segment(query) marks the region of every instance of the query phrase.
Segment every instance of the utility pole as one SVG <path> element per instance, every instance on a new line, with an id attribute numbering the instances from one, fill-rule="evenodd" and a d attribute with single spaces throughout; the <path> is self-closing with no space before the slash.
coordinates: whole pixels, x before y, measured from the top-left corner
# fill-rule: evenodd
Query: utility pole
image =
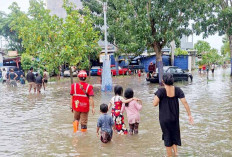
<path id="1" fill-rule="evenodd" d="M 176 48 L 175 45 L 175 41 L 173 41 L 170 43 L 171 47 L 171 65 L 174 66 L 174 52 Z"/>
<path id="2" fill-rule="evenodd" d="M 107 91 L 112 91 L 112 78 L 111 74 L 110 61 L 107 51 L 108 47 L 107 36 L 107 22 L 106 18 L 107 8 L 107 2 L 105 2 L 103 3 L 104 19 L 104 25 L 105 31 L 104 29 L 105 35 L 105 57 L 103 61 L 103 65 L 102 78 L 102 83 L 101 90 L 106 92 Z"/>

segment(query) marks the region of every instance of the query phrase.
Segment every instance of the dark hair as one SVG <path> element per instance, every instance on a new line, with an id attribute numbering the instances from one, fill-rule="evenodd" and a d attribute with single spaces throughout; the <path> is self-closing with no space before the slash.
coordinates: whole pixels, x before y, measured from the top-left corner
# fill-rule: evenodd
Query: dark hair
<path id="1" fill-rule="evenodd" d="M 3 68 L 3 71 L 5 71 L 5 68 Z"/>
<path id="2" fill-rule="evenodd" d="M 30 70 L 33 70 L 33 67 L 31 67 Z"/>
<path id="3" fill-rule="evenodd" d="M 45 68 L 44 71 L 47 71 Z"/>
<path id="4" fill-rule="evenodd" d="M 121 96 L 123 92 L 123 90 L 122 86 L 118 85 L 117 84 L 114 88 L 114 92 L 116 96 L 117 95 Z"/>
<path id="5" fill-rule="evenodd" d="M 35 75 L 37 78 L 38 74 L 38 73 L 36 73 Z"/>
<path id="6" fill-rule="evenodd" d="M 124 97 L 127 99 L 133 98 L 134 94 L 133 90 L 131 88 L 127 88 L 124 93 Z M 129 103 L 126 103 L 125 106 L 128 107 L 129 105 Z"/>
<path id="7" fill-rule="evenodd" d="M 166 85 L 173 85 L 174 81 L 173 75 L 170 73 L 165 73 L 163 76 L 163 80 Z"/>
<path id="8" fill-rule="evenodd" d="M 86 79 L 86 77 L 80 77 L 78 78 L 82 81 L 85 81 Z"/>
<path id="9" fill-rule="evenodd" d="M 100 111 L 103 113 L 107 113 L 108 111 L 108 105 L 103 103 L 103 104 L 100 105 Z"/>

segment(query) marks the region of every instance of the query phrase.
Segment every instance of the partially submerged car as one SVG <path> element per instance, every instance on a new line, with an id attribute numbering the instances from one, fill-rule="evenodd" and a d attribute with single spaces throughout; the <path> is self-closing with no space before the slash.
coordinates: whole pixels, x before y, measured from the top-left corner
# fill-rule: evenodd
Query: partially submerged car
<path id="1" fill-rule="evenodd" d="M 163 72 L 165 73 L 169 73 L 173 74 L 174 79 L 175 83 L 177 81 L 188 81 L 189 77 L 192 82 L 193 77 L 192 74 L 189 73 L 184 71 L 184 70 L 181 69 L 176 66 L 164 66 L 163 68 Z M 159 83 L 159 78 L 158 68 L 156 69 L 156 73 L 154 73 L 150 78 L 149 75 L 147 76 L 146 80 L 152 83 Z"/>

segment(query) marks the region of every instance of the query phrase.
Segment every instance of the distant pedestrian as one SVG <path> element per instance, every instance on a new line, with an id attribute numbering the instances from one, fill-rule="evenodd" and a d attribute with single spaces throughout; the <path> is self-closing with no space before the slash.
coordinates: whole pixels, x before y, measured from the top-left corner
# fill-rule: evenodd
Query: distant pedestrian
<path id="1" fill-rule="evenodd" d="M 212 64 L 211 69 L 211 70 L 214 75 L 215 65 L 216 64 Z"/>
<path id="2" fill-rule="evenodd" d="M 189 106 L 185 98 L 185 96 L 182 90 L 178 87 L 173 86 L 174 80 L 173 75 L 169 73 L 167 73 L 163 75 L 163 79 L 162 81 L 164 85 L 164 88 L 159 88 L 155 93 L 154 102 L 153 100 L 153 105 L 156 106 L 159 104 L 159 118 L 160 124 L 162 131 L 162 140 L 164 140 L 164 145 L 166 146 L 167 156 L 172 156 L 172 153 L 174 150 L 175 156 L 178 156 L 177 149 L 177 145 L 181 146 L 180 126 L 179 123 L 179 102 L 178 98 L 182 102 L 187 112 L 190 124 L 193 124 L 193 118 L 192 118 Z"/>
<path id="3" fill-rule="evenodd" d="M 35 83 L 36 81 L 36 85 L 37 93 L 41 93 L 42 83 L 42 79 L 43 79 L 39 73 L 37 73 L 36 76 L 35 81 L 36 79 Z"/>
<path id="4" fill-rule="evenodd" d="M 5 68 L 3 68 L 2 75 L 3 82 L 2 80 L 3 85 L 5 82 L 6 84 L 7 78 L 7 70 L 6 72 Z"/>
<path id="5" fill-rule="evenodd" d="M 108 105 L 106 104 L 101 104 L 100 107 L 100 112 L 102 113 L 98 120 L 97 125 L 97 136 L 99 136 L 99 131 L 101 128 L 100 135 L 101 133 L 101 138 L 100 138 L 103 143 L 107 143 L 107 142 L 111 141 L 113 134 L 113 129 L 112 129 L 114 125 L 114 122 L 112 116 L 111 116 L 107 114 L 108 110 Z"/>
<path id="6" fill-rule="evenodd" d="M 33 71 L 33 67 L 31 67 L 30 70 L 27 75 L 26 78 L 29 84 L 29 92 L 30 94 L 32 87 L 34 90 L 34 94 L 36 91 L 35 78 Z"/>
<path id="7" fill-rule="evenodd" d="M 154 65 L 151 61 L 150 64 L 148 67 L 149 74 L 149 78 L 150 78 L 154 75 L 152 74 L 156 72 L 156 68 L 155 63 Z"/>
<path id="8" fill-rule="evenodd" d="M 139 112 L 142 108 L 142 102 L 141 100 L 135 101 L 137 100 L 134 100 L 129 103 L 127 103 L 123 104 L 121 111 L 122 114 L 125 110 L 127 114 L 127 117 L 129 125 L 129 133 L 130 135 L 137 134 L 138 134 L 138 129 L 140 121 L 140 114 Z M 126 99 L 130 99 L 134 97 L 134 93 L 132 89 L 131 88 L 127 88 L 124 94 L 124 96 Z"/>
<path id="9" fill-rule="evenodd" d="M 25 83 L 25 79 L 23 75 L 21 75 L 19 80 L 22 85 L 26 84 Z"/>
<path id="10" fill-rule="evenodd" d="M 13 86 L 17 87 L 17 83 L 16 80 L 18 76 L 14 71 L 13 69 L 10 69 L 9 78 L 10 85 Z"/>
<path id="11" fill-rule="evenodd" d="M 44 69 L 43 76 L 43 81 L 42 85 L 43 85 L 45 91 L 45 88 L 48 82 L 49 74 L 46 69 Z"/>

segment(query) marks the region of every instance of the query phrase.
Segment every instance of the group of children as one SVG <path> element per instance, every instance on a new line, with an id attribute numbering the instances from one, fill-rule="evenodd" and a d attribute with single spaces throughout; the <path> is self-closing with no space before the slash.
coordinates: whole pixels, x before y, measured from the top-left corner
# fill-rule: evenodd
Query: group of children
<path id="1" fill-rule="evenodd" d="M 99 131 L 101 128 L 100 135 L 101 133 L 101 138 L 100 138 L 103 143 L 107 143 L 107 142 L 111 141 L 113 134 L 113 130 L 115 130 L 118 134 L 122 135 L 124 134 L 128 134 L 128 131 L 124 122 L 124 118 L 123 113 L 126 110 L 129 127 L 129 135 L 138 134 L 138 129 L 140 121 L 140 116 L 139 112 L 142 108 L 142 101 L 134 97 L 134 93 L 132 89 L 131 88 L 127 88 L 124 94 L 125 100 L 122 95 L 123 93 L 123 89 L 121 86 L 117 85 L 114 89 L 115 96 L 110 100 L 109 106 L 106 104 L 101 104 L 100 106 L 100 110 L 102 114 L 99 118 L 97 124 L 97 135 L 99 135 Z M 111 115 L 107 114 L 108 111 L 112 106 Z"/>

